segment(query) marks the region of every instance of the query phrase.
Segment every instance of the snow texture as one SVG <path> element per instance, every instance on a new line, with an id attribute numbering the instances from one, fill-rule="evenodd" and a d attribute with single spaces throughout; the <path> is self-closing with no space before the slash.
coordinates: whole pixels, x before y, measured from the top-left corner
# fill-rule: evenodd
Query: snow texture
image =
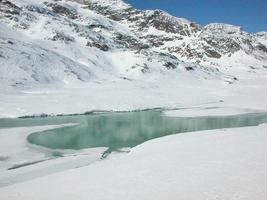
<path id="1" fill-rule="evenodd" d="M 267 145 L 266 124 L 255 127 L 204 131 L 170 136 L 150 141 L 132 149 L 131 153 L 114 156 L 106 160 L 94 163 L 88 166 L 77 168 L 16 184 L 0 188 L 0 195 L 2 200 L 27 199 L 36 199 L 37 195 L 39 200 L 54 199 L 64 199 L 71 200 L 78 199 L 82 200 L 89 199 L 151 199 L 155 200 L 170 199 L 193 200 L 197 199 L 201 200 L 212 199 L 247 200 L 253 199 L 262 200 L 266 200 L 267 170 L 267 161 L 266 157 L 267 149 Z"/>

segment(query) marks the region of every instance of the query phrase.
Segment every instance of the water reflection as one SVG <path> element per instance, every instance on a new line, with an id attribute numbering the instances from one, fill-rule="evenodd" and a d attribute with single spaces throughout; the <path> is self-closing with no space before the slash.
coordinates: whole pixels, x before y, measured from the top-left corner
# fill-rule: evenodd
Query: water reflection
<path id="1" fill-rule="evenodd" d="M 146 141 L 155 138 L 177 133 L 192 131 L 234 127 L 251 126 L 257 125 L 261 123 L 267 122 L 267 115 L 259 114 L 252 114 L 227 117 L 208 117 L 186 118 L 169 117 L 162 115 L 162 111 L 144 111 L 140 112 L 118 113 L 79 116 L 75 116 L 68 118 L 68 122 L 79 122 L 80 124 L 76 126 L 60 128 L 52 130 L 31 134 L 28 138 L 29 142 L 50 148 L 57 149 L 79 149 L 97 147 L 109 147 L 110 150 L 125 147 L 133 147 Z M 64 124 L 66 119 L 67 118 L 62 118 Z M 59 121 L 60 117 L 56 119 Z"/>

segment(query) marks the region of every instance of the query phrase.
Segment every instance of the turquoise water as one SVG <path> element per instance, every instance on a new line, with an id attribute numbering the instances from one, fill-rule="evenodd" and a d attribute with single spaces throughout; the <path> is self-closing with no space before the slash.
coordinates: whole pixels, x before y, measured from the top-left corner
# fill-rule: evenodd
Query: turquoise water
<path id="1" fill-rule="evenodd" d="M 165 116 L 161 111 L 153 110 L 151 111 L 132 112 L 122 113 L 111 113 L 87 115 L 40 118 L 26 119 L 20 119 L 6 120 L 4 124 L 0 119 L 0 126 L 4 127 L 20 125 L 29 126 L 53 124 L 74 123 L 78 123 L 80 124 L 70 127 L 66 127 L 35 133 L 28 136 L 28 142 L 53 149 L 78 149 L 98 147 L 107 147 L 110 149 L 117 149 L 125 147 L 133 147 L 146 141 L 156 138 L 178 133 L 193 131 L 235 127 L 254 126 L 263 123 L 267 123 L 267 114 L 249 114 L 224 117 L 201 117 L 187 118 L 171 117 Z"/>

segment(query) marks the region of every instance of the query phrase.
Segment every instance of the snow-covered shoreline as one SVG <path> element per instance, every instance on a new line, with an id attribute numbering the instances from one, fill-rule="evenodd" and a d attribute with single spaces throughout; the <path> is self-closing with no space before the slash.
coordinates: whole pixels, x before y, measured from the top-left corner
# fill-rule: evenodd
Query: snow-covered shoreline
<path id="1" fill-rule="evenodd" d="M 267 150 L 266 146 L 267 136 L 265 133 L 267 126 L 265 124 L 255 127 L 251 127 L 205 131 L 174 135 L 149 141 L 132 149 L 130 153 L 114 156 L 106 160 L 92 164 L 88 166 L 65 171 L 5 187 L 0 188 L 0 195 L 2 200 L 17 199 L 35 199 L 38 193 L 38 200 L 47 199 L 65 199 L 70 200 L 79 199 L 81 200 L 91 198 L 96 199 L 176 199 L 176 198 L 189 200 L 194 199 L 230 199 L 228 200 L 241 199 L 247 200 L 251 199 L 264 200 L 267 194 L 265 189 L 267 184 L 267 161 L 266 156 Z"/>
<path id="2" fill-rule="evenodd" d="M 0 177 L 0 187 L 6 186 L 40 177 L 66 170 L 87 165 L 100 159 L 103 152 L 107 148 L 95 148 L 79 150 L 64 150 L 50 149 L 28 143 L 27 136 L 32 133 L 63 127 L 77 125 L 75 124 L 64 124 L 60 125 L 37 126 L 29 127 L 5 128 L 0 129 Z"/>
<path id="3" fill-rule="evenodd" d="M 151 108 L 186 108 L 199 107 L 198 113 L 205 108 L 220 108 L 211 110 L 216 112 L 212 115 L 219 114 L 239 114 L 251 112 L 266 112 L 267 108 L 267 83 L 266 74 L 259 75 L 254 75 L 250 78 L 243 74 L 244 78 L 231 85 L 215 80 L 206 80 L 206 81 L 184 77 L 180 79 L 175 79 L 161 78 L 151 81 L 136 81 L 114 80 L 114 82 L 102 83 L 91 82 L 91 83 L 62 88 L 37 88 L 20 90 L 18 89 L 10 89 L 0 88 L 0 118 L 17 117 L 44 113 L 50 115 L 65 114 L 84 113 L 89 111 L 98 110 L 126 111 L 139 110 Z M 208 109 L 201 113 L 211 114 Z"/>

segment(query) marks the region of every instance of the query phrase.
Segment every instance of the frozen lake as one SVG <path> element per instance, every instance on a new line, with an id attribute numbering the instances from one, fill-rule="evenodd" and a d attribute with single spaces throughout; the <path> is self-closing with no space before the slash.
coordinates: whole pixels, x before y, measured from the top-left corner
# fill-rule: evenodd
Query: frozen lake
<path id="1" fill-rule="evenodd" d="M 134 147 L 146 141 L 156 138 L 178 133 L 206 130 L 237 127 L 252 126 L 267 122 L 267 114 L 246 114 L 230 116 L 196 117 L 170 117 L 163 114 L 163 111 L 159 110 L 151 110 L 147 111 L 114 113 L 91 114 L 87 115 L 67 116 L 47 117 L 43 118 L 39 117 L 35 118 L 17 119 L 0 119 L 0 127 L 36 126 L 43 125 L 74 123 L 78 125 L 59 128 L 31 134 L 27 138 L 30 143 L 46 147 L 52 149 L 80 149 L 100 147 L 108 147 L 110 152 L 111 151 L 125 147 Z"/>

